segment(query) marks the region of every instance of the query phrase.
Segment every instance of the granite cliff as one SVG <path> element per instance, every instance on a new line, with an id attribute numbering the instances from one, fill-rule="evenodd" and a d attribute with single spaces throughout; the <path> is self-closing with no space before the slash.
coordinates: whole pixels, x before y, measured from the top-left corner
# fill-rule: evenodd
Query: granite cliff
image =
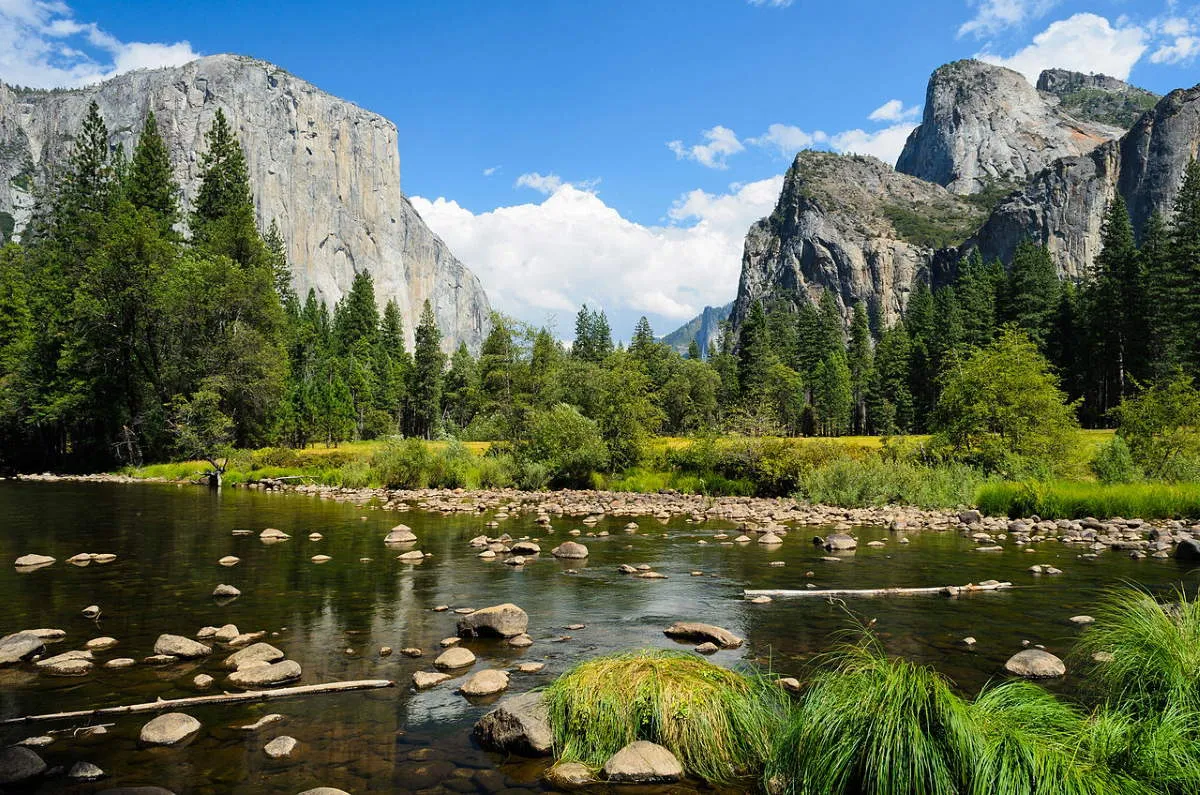
<path id="1" fill-rule="evenodd" d="M 721 330 L 721 325 L 729 316 L 733 306 L 732 302 L 720 307 L 706 306 L 700 314 L 679 328 L 663 337 L 662 341 L 682 354 L 686 354 L 692 342 L 696 341 L 699 346 L 702 358 L 706 358 L 709 346 L 718 344 Z"/>
<path id="2" fill-rule="evenodd" d="M 27 91 L 0 85 L 0 233 L 18 236 L 29 215 L 35 191 L 65 159 L 89 103 L 96 101 L 110 131 L 111 143 L 131 150 L 146 113 L 153 109 L 169 151 L 186 210 L 195 195 L 204 136 L 218 107 L 229 117 L 245 150 L 259 221 L 263 228 L 275 218 L 288 244 L 294 285 L 302 297 L 311 288 L 330 306 L 348 290 L 356 271 L 370 270 L 381 303 L 394 298 L 402 311 L 409 345 L 424 300 L 431 301 L 448 350 L 463 342 L 477 350 L 485 334 L 491 307 L 479 281 L 429 228 L 401 191 L 397 127 L 382 117 L 329 94 L 269 63 L 235 55 L 216 55 L 178 67 L 125 73 L 92 87 L 77 90 Z"/>

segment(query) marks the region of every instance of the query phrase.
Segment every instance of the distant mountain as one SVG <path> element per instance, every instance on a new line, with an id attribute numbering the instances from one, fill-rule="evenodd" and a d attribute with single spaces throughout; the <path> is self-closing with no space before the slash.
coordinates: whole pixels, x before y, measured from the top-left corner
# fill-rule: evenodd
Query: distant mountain
<path id="1" fill-rule="evenodd" d="M 682 354 L 686 354 L 693 340 L 698 341 L 702 357 L 706 357 L 709 344 L 717 344 L 720 332 L 720 323 L 728 318 L 733 306 L 732 302 L 720 307 L 706 306 L 702 313 L 671 333 L 662 337 L 662 341 Z"/>

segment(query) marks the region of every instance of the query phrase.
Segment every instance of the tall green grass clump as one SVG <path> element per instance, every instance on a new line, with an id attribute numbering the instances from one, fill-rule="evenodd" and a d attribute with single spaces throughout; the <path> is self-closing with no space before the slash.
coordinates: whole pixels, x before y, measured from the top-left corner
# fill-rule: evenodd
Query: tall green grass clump
<path id="1" fill-rule="evenodd" d="M 1085 727 L 1085 743 L 1091 756 L 1111 769 L 1120 770 L 1152 791 L 1182 795 L 1200 792 L 1200 718 L 1192 711 L 1172 707 L 1152 716 L 1139 716 L 1127 709 L 1107 707 L 1097 710 Z"/>
<path id="2" fill-rule="evenodd" d="M 955 693 L 949 681 L 929 667 L 887 657 L 872 636 L 866 634 L 856 642 L 846 644 L 825 658 L 827 667 L 810 681 L 764 773 L 769 791 L 793 795 L 1042 795 L 1115 795 L 1149 792 L 1144 786 L 1090 757 L 1084 744 L 1085 721 L 1079 713 L 1039 687 L 1019 680 L 987 690 L 972 704 Z"/>
<path id="3" fill-rule="evenodd" d="M 624 746 L 637 740 L 647 740 L 667 747 L 678 758 L 687 774 L 715 783 L 728 783 L 760 772 L 784 717 L 786 698 L 781 689 L 763 679 L 722 668 L 692 654 L 664 651 L 640 651 L 600 657 L 581 663 L 559 677 L 545 693 L 559 761 L 573 761 L 597 768 Z"/>
<path id="4" fill-rule="evenodd" d="M 983 476 L 978 470 L 966 465 L 950 463 L 937 466 L 927 466 L 900 460 L 886 460 L 880 456 L 859 460 L 836 460 L 809 470 L 801 479 L 798 495 L 813 503 L 853 507 L 862 507 L 891 504 L 907 504 L 930 508 L 947 508 L 971 503 Z"/>
<path id="5" fill-rule="evenodd" d="M 1016 517 L 1035 515 L 1045 518 L 1077 519 L 1091 516 L 1101 518 L 1118 516 L 1159 519 L 1200 517 L 1200 483 L 1170 483 L 1152 482 L 1107 484 L 1076 481 L 1028 481 L 1024 482 L 997 482 L 984 484 L 977 492 L 976 504 L 986 514 Z"/>
<path id="6" fill-rule="evenodd" d="M 1076 652 L 1089 661 L 1097 652 L 1112 658 L 1090 664 L 1087 680 L 1095 686 L 1102 697 L 1141 718 L 1157 715 L 1172 707 L 1200 714 L 1200 601 L 1188 597 L 1184 590 L 1177 590 L 1174 603 L 1162 604 L 1150 593 L 1137 587 L 1126 587 L 1109 592 L 1094 614 L 1097 620 L 1082 633 Z"/>
<path id="7" fill-rule="evenodd" d="M 962 752 L 971 735 L 968 707 L 952 690 L 948 681 L 930 668 L 886 658 L 869 635 L 857 642 L 844 645 L 824 659 L 831 666 L 813 678 L 781 737 L 765 771 L 769 789 L 790 795 L 821 793 L 825 795 L 957 795 L 966 776 Z"/>

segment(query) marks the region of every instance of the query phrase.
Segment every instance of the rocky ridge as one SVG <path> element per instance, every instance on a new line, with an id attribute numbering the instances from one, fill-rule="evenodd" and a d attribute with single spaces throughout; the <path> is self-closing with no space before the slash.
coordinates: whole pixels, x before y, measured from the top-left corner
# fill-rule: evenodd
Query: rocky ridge
<path id="1" fill-rule="evenodd" d="M 110 143 L 131 152 L 147 111 L 155 111 L 187 209 L 196 195 L 204 138 L 218 107 L 229 117 L 244 148 L 261 228 L 276 220 L 288 245 L 294 285 L 302 298 L 311 287 L 330 307 L 348 290 L 356 272 L 370 270 L 379 301 L 397 300 L 409 345 L 424 301 L 430 300 L 449 351 L 463 341 L 476 350 L 486 332 L 491 307 L 479 281 L 429 228 L 401 191 L 397 127 L 387 119 L 329 94 L 271 64 L 237 55 L 214 55 L 178 67 L 128 72 L 91 87 L 74 90 L 32 91 L 0 85 L 0 238 L 18 234 L 29 218 L 36 191 L 64 161 L 90 101 L 96 101 L 110 131 Z"/>

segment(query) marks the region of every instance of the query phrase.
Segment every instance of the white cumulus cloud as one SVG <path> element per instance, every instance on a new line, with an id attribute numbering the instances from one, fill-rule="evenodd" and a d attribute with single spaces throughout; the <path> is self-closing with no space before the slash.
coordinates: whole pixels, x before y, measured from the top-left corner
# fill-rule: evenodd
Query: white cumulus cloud
<path id="1" fill-rule="evenodd" d="M 187 41 L 168 43 L 144 42 L 123 42 L 105 31 L 96 23 L 79 21 L 66 3 L 55 0 L 0 0 L 0 79 L 8 84 L 44 88 L 88 85 L 129 70 L 180 65 L 199 57 Z"/>
<path id="2" fill-rule="evenodd" d="M 917 125 L 912 123 L 900 123 L 878 130 L 869 132 L 861 129 L 854 129 L 841 132 L 833 136 L 830 141 L 833 149 L 841 153 L 867 155 L 873 156 L 893 166 L 901 153 L 908 136 Z"/>
<path id="3" fill-rule="evenodd" d="M 1034 37 L 1032 43 L 1009 56 L 1001 56 L 986 49 L 975 56 L 981 60 L 1014 69 L 1034 83 L 1042 70 L 1056 67 L 1088 73 L 1101 73 L 1124 80 L 1147 49 L 1149 34 L 1143 27 L 1119 21 L 1115 27 L 1108 19 L 1092 13 L 1078 13 L 1066 19 L 1054 22 Z"/>
<path id="4" fill-rule="evenodd" d="M 891 99 L 870 113 L 868 119 L 874 121 L 881 121 L 900 122 L 915 118 L 920 112 L 920 106 L 905 107 L 901 99 Z"/>
<path id="5" fill-rule="evenodd" d="M 744 150 L 744 146 L 733 130 L 721 125 L 717 125 L 701 133 L 706 143 L 687 146 L 680 140 L 674 140 L 667 143 L 668 148 L 675 154 L 677 159 L 688 159 L 693 160 L 709 168 L 720 169 L 727 169 L 727 158 Z"/>
<path id="6" fill-rule="evenodd" d="M 799 151 L 828 141 L 828 135 L 822 131 L 817 130 L 810 133 L 796 126 L 777 123 L 770 125 L 763 135 L 753 138 L 746 139 L 746 143 L 763 148 L 774 149 L 782 156 L 790 158 Z"/>
<path id="7" fill-rule="evenodd" d="M 526 187 L 548 195 L 552 194 L 564 184 L 561 178 L 557 175 L 552 173 L 544 175 L 537 172 L 522 173 L 514 183 L 514 187 Z"/>
<path id="8" fill-rule="evenodd" d="M 625 218 L 593 191 L 564 182 L 539 202 L 500 207 L 476 214 L 449 199 L 412 197 L 413 205 L 462 261 L 478 275 L 497 310 L 537 323 L 550 313 L 560 329 L 570 327 L 571 319 L 581 303 L 603 307 L 610 313 L 648 314 L 661 330 L 697 314 L 705 305 L 724 304 L 736 293 L 744 237 L 750 224 L 772 211 L 782 186 L 782 175 L 763 180 L 731 185 L 728 192 L 716 194 L 695 190 L 680 196 L 667 211 L 662 225 L 643 225 Z"/>
<path id="9" fill-rule="evenodd" d="M 1013 27 L 1044 15 L 1058 0 L 971 0 L 970 4 L 975 8 L 975 15 L 958 29 L 958 36 L 972 34 L 978 37 L 997 33 L 1007 28 Z"/>
<path id="10" fill-rule="evenodd" d="M 1187 64 L 1194 60 L 1200 52 L 1200 40 L 1191 21 L 1182 17 L 1169 17 L 1153 25 L 1155 32 L 1165 40 L 1160 42 L 1150 57 L 1150 62 L 1168 64 Z"/>

